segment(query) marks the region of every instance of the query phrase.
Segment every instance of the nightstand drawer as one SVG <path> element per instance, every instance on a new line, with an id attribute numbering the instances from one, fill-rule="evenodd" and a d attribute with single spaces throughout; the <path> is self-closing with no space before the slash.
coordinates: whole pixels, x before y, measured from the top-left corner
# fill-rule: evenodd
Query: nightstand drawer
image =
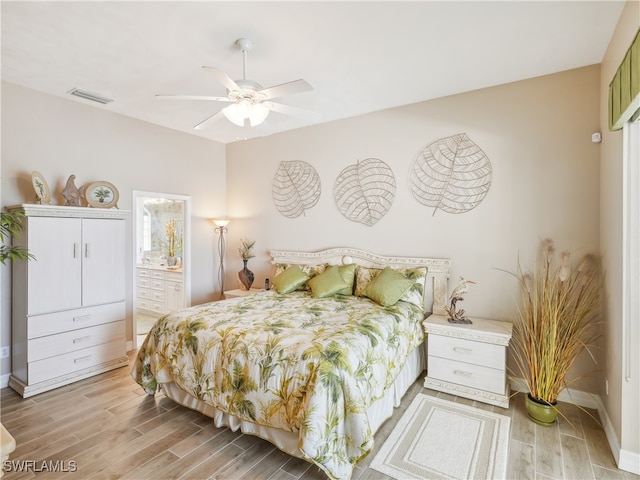
<path id="1" fill-rule="evenodd" d="M 472 340 L 429 334 L 428 337 L 428 355 L 448 359 L 454 360 L 497 369 L 504 370 L 505 366 L 505 357 L 506 351 L 504 346 L 494 344 L 484 343 Z"/>
<path id="2" fill-rule="evenodd" d="M 429 356 L 427 368 L 428 376 L 437 379 L 482 390 L 492 392 L 499 394 L 505 394 L 505 371 L 436 357 Z"/>

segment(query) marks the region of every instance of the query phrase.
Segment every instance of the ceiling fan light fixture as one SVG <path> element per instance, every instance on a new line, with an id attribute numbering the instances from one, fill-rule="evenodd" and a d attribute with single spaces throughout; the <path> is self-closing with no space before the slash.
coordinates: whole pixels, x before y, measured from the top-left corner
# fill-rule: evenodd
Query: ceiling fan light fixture
<path id="1" fill-rule="evenodd" d="M 248 118 L 251 126 L 256 126 L 264 122 L 269 113 L 269 109 L 261 103 L 252 104 L 249 100 L 243 100 L 237 103 L 234 103 L 224 108 L 222 111 L 225 117 L 230 121 L 236 125 L 241 126 L 245 126 L 245 120 Z"/>
<path id="2" fill-rule="evenodd" d="M 240 104 L 234 103 L 224 108 L 222 111 L 225 117 L 230 121 L 236 125 L 240 126 L 244 126 L 244 122 L 245 116 L 242 114 Z"/>
<path id="3" fill-rule="evenodd" d="M 265 121 L 265 120 L 269 114 L 270 110 L 262 103 L 256 103 L 258 104 L 253 104 L 249 115 L 250 125 L 252 126 L 256 126 L 260 124 Z"/>

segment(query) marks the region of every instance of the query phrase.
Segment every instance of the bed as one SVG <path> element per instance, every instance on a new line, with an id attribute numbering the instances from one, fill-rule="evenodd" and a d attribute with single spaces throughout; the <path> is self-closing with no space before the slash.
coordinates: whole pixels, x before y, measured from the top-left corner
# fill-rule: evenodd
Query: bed
<path id="1" fill-rule="evenodd" d="M 446 302 L 449 259 L 381 256 L 353 248 L 336 248 L 317 252 L 271 251 L 275 271 L 271 290 L 241 297 L 191 307 L 164 316 L 158 320 L 139 349 L 132 370 L 132 377 L 152 396 L 160 387 L 169 398 L 212 418 L 218 427 L 224 426 L 266 439 L 283 451 L 317 465 L 332 479 L 349 479 L 355 465 L 371 451 L 375 432 L 399 404 L 405 392 L 425 368 L 424 336 L 422 322 L 428 312 L 441 313 Z"/>

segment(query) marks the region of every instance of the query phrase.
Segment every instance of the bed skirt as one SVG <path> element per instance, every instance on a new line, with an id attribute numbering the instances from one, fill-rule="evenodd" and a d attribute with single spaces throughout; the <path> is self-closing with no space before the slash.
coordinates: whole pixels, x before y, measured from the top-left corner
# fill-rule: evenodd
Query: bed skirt
<path id="1" fill-rule="evenodd" d="M 227 427 L 234 431 L 240 429 L 243 433 L 257 436 L 270 442 L 283 451 L 293 456 L 307 460 L 298 447 L 298 432 L 291 432 L 264 426 L 242 420 L 218 410 L 214 407 L 201 401 L 179 388 L 174 382 L 161 385 L 165 395 L 177 403 L 211 417 L 217 427 Z M 394 408 L 399 406 L 402 398 L 409 388 L 426 368 L 425 351 L 424 344 L 421 344 L 410 354 L 405 365 L 392 386 L 382 398 L 374 402 L 369 409 L 368 414 L 370 425 L 375 433 L 385 421 L 392 416 Z"/>

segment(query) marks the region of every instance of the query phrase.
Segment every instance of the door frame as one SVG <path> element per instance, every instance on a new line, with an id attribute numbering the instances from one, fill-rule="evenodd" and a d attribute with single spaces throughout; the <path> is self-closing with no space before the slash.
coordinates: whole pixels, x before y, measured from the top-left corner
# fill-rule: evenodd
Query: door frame
<path id="1" fill-rule="evenodd" d="M 137 260 L 138 230 L 137 226 L 138 222 L 138 199 L 142 197 L 159 198 L 174 200 L 180 200 L 184 202 L 183 217 L 184 226 L 183 237 L 182 266 L 182 272 L 184 291 L 184 302 L 186 307 L 191 306 L 191 197 L 186 195 L 167 193 L 132 190 L 132 235 L 133 239 L 132 258 L 132 300 L 133 348 L 136 349 L 140 346 L 137 343 L 137 323 L 136 319 L 137 311 Z"/>

